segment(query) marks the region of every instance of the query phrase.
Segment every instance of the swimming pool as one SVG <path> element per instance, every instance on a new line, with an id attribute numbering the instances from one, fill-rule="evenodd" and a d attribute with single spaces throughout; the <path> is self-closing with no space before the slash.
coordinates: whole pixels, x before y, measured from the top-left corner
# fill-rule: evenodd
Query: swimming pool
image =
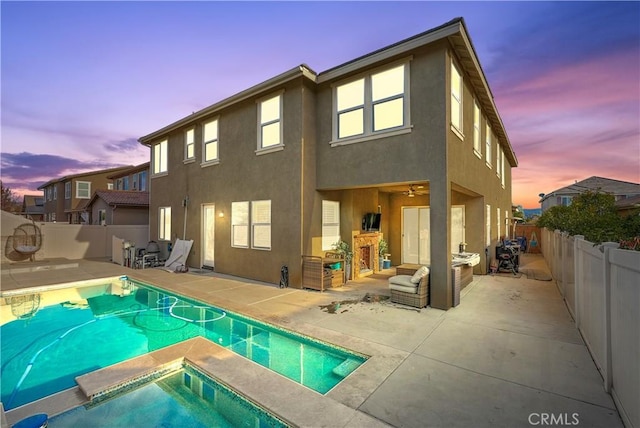
<path id="1" fill-rule="evenodd" d="M 156 287 L 120 277 L 98 284 L 54 290 L 38 293 L 40 306 L 31 315 L 25 305 L 29 299 L 23 298 L 20 302 L 20 312 L 25 314 L 1 326 L 2 402 L 7 410 L 66 389 L 76 386 L 75 377 L 197 336 L 202 336 L 228 349 L 322 394 L 327 392 L 363 363 L 367 357 L 237 314 L 169 293 Z"/>
<path id="2" fill-rule="evenodd" d="M 184 365 L 182 368 L 154 381 L 146 382 L 136 388 L 124 388 L 120 391 L 115 391 L 108 397 L 93 405 L 81 406 L 49 419 L 48 424 L 50 428 L 77 426 L 106 427 L 121 427 L 154 426 L 190 428 L 224 427 L 236 427 L 287 428 L 288 424 L 225 385 L 209 377 L 190 365 Z"/>

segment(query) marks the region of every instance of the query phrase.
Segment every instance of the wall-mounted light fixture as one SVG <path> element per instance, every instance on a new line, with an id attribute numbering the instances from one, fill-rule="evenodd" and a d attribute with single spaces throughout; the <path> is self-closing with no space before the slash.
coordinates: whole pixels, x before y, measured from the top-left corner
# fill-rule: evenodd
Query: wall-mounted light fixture
<path id="1" fill-rule="evenodd" d="M 218 217 L 223 218 L 224 218 L 224 213 L 223 211 L 219 211 L 218 216 Z"/>

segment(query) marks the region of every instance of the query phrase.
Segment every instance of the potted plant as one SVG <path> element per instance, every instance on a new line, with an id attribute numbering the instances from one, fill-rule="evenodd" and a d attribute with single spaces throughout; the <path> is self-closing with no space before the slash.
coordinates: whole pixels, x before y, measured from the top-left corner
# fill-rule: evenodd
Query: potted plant
<path id="1" fill-rule="evenodd" d="M 388 244 L 386 240 L 384 239 L 380 239 L 379 244 L 379 269 L 383 270 L 384 260 L 385 257 L 388 253 Z"/>
<path id="2" fill-rule="evenodd" d="M 351 250 L 349 244 L 341 240 L 331 245 L 336 253 L 340 254 L 343 259 L 344 257 L 345 263 L 346 278 L 347 280 L 351 279 L 351 261 L 353 256 L 353 252 Z"/>

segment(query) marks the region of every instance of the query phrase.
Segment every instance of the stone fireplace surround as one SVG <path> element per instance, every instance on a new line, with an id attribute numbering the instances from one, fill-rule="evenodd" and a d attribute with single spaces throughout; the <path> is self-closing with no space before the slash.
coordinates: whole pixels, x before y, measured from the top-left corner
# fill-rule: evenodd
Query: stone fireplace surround
<path id="1" fill-rule="evenodd" d="M 353 278 L 355 279 L 370 275 L 380 270 L 378 253 L 379 255 L 379 241 L 382 235 L 378 232 L 365 232 L 354 235 L 352 239 L 354 244 L 352 245 L 353 251 Z M 363 253 L 362 248 L 370 247 L 372 252 L 371 259 L 371 269 L 366 271 L 361 272 L 361 261 Z"/>

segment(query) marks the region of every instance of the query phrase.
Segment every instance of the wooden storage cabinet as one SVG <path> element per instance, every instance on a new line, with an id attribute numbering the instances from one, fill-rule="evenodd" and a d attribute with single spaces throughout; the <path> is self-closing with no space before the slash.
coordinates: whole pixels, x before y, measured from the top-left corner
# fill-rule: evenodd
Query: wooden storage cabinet
<path id="1" fill-rule="evenodd" d="M 342 286 L 345 282 L 345 264 L 344 259 L 331 257 L 307 256 L 302 256 L 303 265 L 302 287 L 322 291 L 329 288 Z M 332 269 L 331 267 L 337 263 L 340 269 Z"/>

